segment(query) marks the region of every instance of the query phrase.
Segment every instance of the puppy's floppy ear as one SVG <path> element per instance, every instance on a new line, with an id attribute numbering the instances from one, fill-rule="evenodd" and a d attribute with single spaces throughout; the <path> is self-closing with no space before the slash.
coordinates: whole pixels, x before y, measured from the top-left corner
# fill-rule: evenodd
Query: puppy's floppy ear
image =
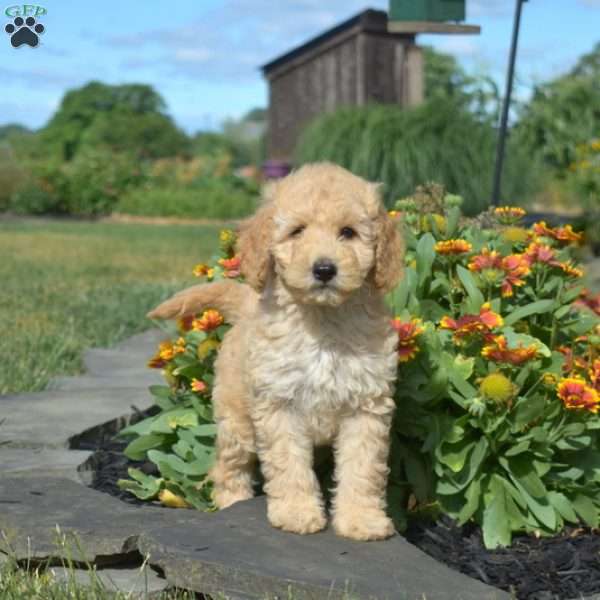
<path id="1" fill-rule="evenodd" d="M 375 255 L 374 278 L 375 286 L 384 293 L 391 291 L 401 279 L 403 271 L 404 243 L 396 222 L 390 217 L 381 199 L 380 184 L 371 184 L 371 191 L 376 197 L 378 207 L 376 220 L 377 232 Z"/>
<path id="2" fill-rule="evenodd" d="M 273 225 L 274 205 L 271 199 L 274 192 L 274 187 L 271 183 L 265 192 L 265 202 L 255 215 L 245 221 L 240 228 L 238 246 L 241 262 L 241 272 L 248 284 L 259 292 L 263 289 L 272 263 L 271 248 L 274 224 Z"/>

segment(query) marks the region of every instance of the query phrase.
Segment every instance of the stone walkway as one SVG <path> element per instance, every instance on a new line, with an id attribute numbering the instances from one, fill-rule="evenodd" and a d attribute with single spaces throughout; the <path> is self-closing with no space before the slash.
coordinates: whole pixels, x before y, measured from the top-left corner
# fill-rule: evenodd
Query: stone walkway
<path id="1" fill-rule="evenodd" d="M 133 412 L 147 409 L 153 404 L 147 386 L 162 382 L 160 375 L 144 366 L 163 335 L 155 330 L 135 336 L 110 350 L 94 349 L 85 354 L 86 374 L 80 377 L 58 377 L 47 392 L 0 396 L 0 563 L 6 553 L 21 560 L 29 558 L 60 564 L 60 559 L 68 557 L 79 562 L 78 580 L 90 581 L 84 567 L 94 566 L 109 590 L 136 591 L 146 598 L 161 590 L 178 587 L 214 595 L 222 593 L 233 599 L 286 598 L 303 599 L 370 598 L 401 600 L 502 600 L 510 596 L 445 567 L 398 536 L 383 542 L 361 543 L 338 538 L 331 530 L 308 536 L 288 534 L 272 528 L 267 522 L 264 498 L 256 498 L 213 514 L 151 506 L 135 507 L 87 487 L 77 469 L 91 453 L 68 449 L 98 424 L 115 431 L 125 425 Z M 53 567 L 58 577 L 66 577 L 64 569 Z"/>

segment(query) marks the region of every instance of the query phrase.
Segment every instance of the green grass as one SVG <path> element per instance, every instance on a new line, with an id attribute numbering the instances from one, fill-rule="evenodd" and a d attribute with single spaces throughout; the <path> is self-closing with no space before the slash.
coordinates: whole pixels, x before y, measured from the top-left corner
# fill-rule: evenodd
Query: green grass
<path id="1" fill-rule="evenodd" d="M 44 389 L 51 378 L 57 375 L 79 373 L 82 367 L 82 352 L 86 347 L 109 346 L 152 325 L 144 313 L 174 291 L 197 282 L 190 273 L 194 264 L 208 258 L 217 246 L 219 228 L 215 226 L 164 226 L 131 224 L 18 220 L 0 222 L 0 321 L 0 394 Z"/>

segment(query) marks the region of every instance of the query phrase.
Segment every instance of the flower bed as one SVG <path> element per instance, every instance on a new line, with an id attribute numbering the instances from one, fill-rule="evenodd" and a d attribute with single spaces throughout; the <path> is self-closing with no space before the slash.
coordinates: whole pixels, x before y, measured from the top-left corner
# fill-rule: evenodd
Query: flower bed
<path id="1" fill-rule="evenodd" d="M 551 228 L 540 222 L 528 229 L 518 226 L 524 211 L 508 206 L 469 222 L 461 217 L 459 197 L 447 195 L 434 185 L 397 204 L 398 227 L 404 227 L 407 246 L 405 278 L 389 297 L 398 336 L 398 381 L 390 463 L 389 510 L 401 531 L 409 520 L 446 515 L 460 525 L 472 522 L 481 526 L 486 547 L 510 546 L 514 533 L 553 536 L 570 524 L 598 528 L 600 511 L 600 454 L 598 443 L 600 424 L 600 321 L 597 300 L 587 294 L 581 281 L 583 272 L 574 260 L 581 237 L 570 226 Z M 179 338 L 162 345 L 150 366 L 163 369 L 169 385 L 151 389 L 162 412 L 123 431 L 132 439 L 124 453 L 131 459 L 152 461 L 160 471 L 159 477 L 130 468 L 130 478 L 119 485 L 142 499 L 159 499 L 166 505 L 211 509 L 211 485 L 206 475 L 213 461 L 215 431 L 210 400 L 215 355 L 228 326 L 215 310 L 179 321 Z M 195 273 L 205 280 L 239 277 L 239 260 L 235 253 L 235 234 L 227 230 L 221 234 L 220 253 L 212 264 L 196 266 Z"/>

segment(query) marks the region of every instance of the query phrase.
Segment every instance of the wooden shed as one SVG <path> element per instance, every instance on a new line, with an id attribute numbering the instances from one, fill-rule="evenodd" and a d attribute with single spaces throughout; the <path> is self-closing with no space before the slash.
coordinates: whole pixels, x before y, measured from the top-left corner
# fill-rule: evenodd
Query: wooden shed
<path id="1" fill-rule="evenodd" d="M 269 85 L 269 100 L 267 146 L 268 159 L 272 161 L 290 162 L 297 141 L 303 127 L 316 116 L 343 106 L 360 106 L 371 102 L 382 103 L 395 103 L 405 107 L 422 103 L 424 92 L 422 51 L 415 43 L 415 33 L 389 33 L 387 12 L 368 9 L 261 67 Z"/>

